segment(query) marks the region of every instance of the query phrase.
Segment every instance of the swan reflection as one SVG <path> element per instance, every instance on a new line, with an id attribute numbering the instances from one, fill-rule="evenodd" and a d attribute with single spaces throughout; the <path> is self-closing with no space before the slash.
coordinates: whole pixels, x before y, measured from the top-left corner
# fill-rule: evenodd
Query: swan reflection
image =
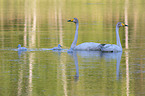
<path id="1" fill-rule="evenodd" d="M 72 55 L 75 63 L 76 69 L 76 75 L 77 79 L 79 76 L 79 72 L 78 59 L 77 55 L 80 56 L 80 57 L 85 59 L 86 61 L 87 59 L 87 58 L 93 58 L 98 61 L 99 60 L 103 58 L 106 62 L 111 62 L 112 60 L 116 60 L 116 78 L 118 81 L 119 77 L 119 70 L 120 64 L 122 53 L 123 52 L 111 53 L 106 53 L 98 51 L 73 51 L 73 53 L 68 53 Z M 89 60 L 91 59 L 88 59 Z"/>
<path id="2" fill-rule="evenodd" d="M 116 61 L 116 78 L 118 81 L 119 77 L 119 70 L 120 64 L 122 53 L 123 52 L 117 52 L 115 53 L 102 53 L 102 58 L 106 58 L 104 59 L 109 62 L 110 61 L 113 59 L 117 60 Z"/>
<path id="3" fill-rule="evenodd" d="M 72 53 L 67 53 L 72 56 L 73 56 L 74 61 L 76 69 L 76 75 L 74 77 L 75 81 L 78 81 L 79 79 L 79 70 L 78 61 L 77 52 L 75 51 Z"/>
<path id="4" fill-rule="evenodd" d="M 24 51 L 18 50 L 18 57 L 21 58 L 21 55 L 26 53 L 26 51 Z"/>

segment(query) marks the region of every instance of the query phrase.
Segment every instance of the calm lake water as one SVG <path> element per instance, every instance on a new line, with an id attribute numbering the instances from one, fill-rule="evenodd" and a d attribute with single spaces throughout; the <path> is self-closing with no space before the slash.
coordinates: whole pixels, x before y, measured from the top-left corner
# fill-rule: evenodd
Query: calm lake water
<path id="1" fill-rule="evenodd" d="M 0 96 L 145 96 L 145 26 L 145 0 L 120 0 L 112 1 L 104 0 L 62 0 L 1 0 L 0 3 L 0 70 Z M 119 32 L 121 43 L 123 48 L 123 52 L 113 53 L 104 53 L 97 51 L 76 51 L 73 53 L 67 53 L 67 49 L 69 49 L 74 38 L 75 32 L 75 23 L 68 23 L 67 20 L 75 17 L 79 19 L 79 34 L 77 44 L 80 44 L 84 42 L 88 42 L 109 43 L 116 44 L 116 35 L 115 30 L 117 22 L 122 22 L 129 25 L 126 27 L 120 28 Z M 28 51 L 22 52 L 17 52 L 17 45 L 19 44 L 28 48 Z M 49 49 L 55 47 L 59 44 L 61 44 L 65 50 L 59 51 L 53 51 Z"/>

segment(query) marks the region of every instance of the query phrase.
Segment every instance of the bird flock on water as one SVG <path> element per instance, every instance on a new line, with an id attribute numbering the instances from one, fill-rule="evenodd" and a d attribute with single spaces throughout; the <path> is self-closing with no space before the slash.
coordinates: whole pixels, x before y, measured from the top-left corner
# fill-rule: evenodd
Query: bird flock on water
<path id="1" fill-rule="evenodd" d="M 70 49 L 67 50 L 68 54 L 69 52 L 78 51 L 95 51 L 110 52 L 121 52 L 122 50 L 122 46 L 120 41 L 119 32 L 119 28 L 122 27 L 129 26 L 121 22 L 118 22 L 116 25 L 116 43 L 118 44 L 104 44 L 93 42 L 85 42 L 81 44 L 77 45 L 75 44 L 77 44 L 78 34 L 79 22 L 77 18 L 74 18 L 67 21 L 68 22 L 74 22 L 76 26 L 75 34 L 74 39 L 71 45 Z M 27 48 L 23 47 L 21 47 L 21 44 L 18 44 L 18 51 L 27 51 Z M 64 50 L 60 47 L 62 47 L 59 43 L 58 46 L 53 48 L 50 49 L 52 50 Z"/>

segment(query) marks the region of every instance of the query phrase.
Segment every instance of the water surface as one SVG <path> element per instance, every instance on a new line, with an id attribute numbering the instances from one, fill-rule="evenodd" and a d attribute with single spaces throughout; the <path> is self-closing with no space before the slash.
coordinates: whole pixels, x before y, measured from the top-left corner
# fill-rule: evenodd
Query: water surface
<path id="1" fill-rule="evenodd" d="M 23 1 L 17 0 L 13 1 L 9 0 L 1 0 L 0 3 L 0 69 L 0 96 L 73 96 L 145 96 L 145 77 L 144 79 L 145 71 L 145 32 L 145 17 L 144 6 L 145 2 L 142 0 L 132 0 L 134 1 L 127 0 L 119 1 L 93 0 L 89 1 L 79 0 L 81 1 L 73 0 L 69 1 L 61 0 L 32 0 L 34 1 L 27 0 Z M 75 17 L 79 18 L 79 35 L 77 44 L 80 44 L 84 42 L 88 42 L 109 43 L 116 44 L 116 38 L 115 29 L 117 22 L 121 22 L 128 24 L 128 28 L 120 28 L 119 32 L 121 43 L 123 48 L 123 52 L 115 53 L 104 53 L 96 51 L 76 51 L 73 53 L 67 53 L 67 49 L 69 49 L 74 38 L 75 32 L 75 25 L 72 23 L 68 23 L 67 20 Z M 59 51 L 49 50 L 59 44 L 61 44 L 65 50 Z M 17 45 L 20 44 L 28 49 L 28 51 L 17 51 Z"/>

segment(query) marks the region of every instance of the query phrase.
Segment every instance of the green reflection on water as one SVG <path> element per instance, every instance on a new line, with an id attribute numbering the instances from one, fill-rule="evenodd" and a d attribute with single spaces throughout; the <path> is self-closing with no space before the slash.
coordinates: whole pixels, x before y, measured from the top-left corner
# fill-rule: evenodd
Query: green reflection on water
<path id="1" fill-rule="evenodd" d="M 1 51 L 0 62 L 0 86 L 0 96 L 17 96 L 26 96 L 24 95 L 37 96 L 43 95 L 50 96 L 69 96 L 67 95 L 87 96 L 102 95 L 100 96 L 110 95 L 121 96 L 119 95 L 127 96 L 131 95 L 132 96 L 142 94 L 144 95 L 144 77 L 144 55 L 145 41 L 144 37 L 145 33 L 144 22 L 144 0 L 136 0 L 132 1 L 128 0 L 118 1 L 97 0 L 85 1 L 82 0 L 78 1 L 75 0 L 71 1 L 53 0 L 55 1 L 47 0 L 21 1 L 17 0 L 13 1 L 9 0 L 0 0 L 0 47 Z M 57 46 L 57 44 L 63 45 L 63 48 L 69 48 L 74 38 L 75 30 L 75 24 L 66 23 L 68 19 L 75 18 L 73 17 L 78 17 L 80 23 L 79 27 L 79 31 L 78 44 L 85 42 L 112 43 L 116 43 L 115 27 L 118 21 L 123 22 L 128 24 L 129 26 L 127 30 L 123 28 L 120 29 L 120 37 L 123 48 L 123 52 L 121 61 L 119 69 L 119 78 L 116 73 L 117 67 L 117 60 L 113 58 L 102 57 L 103 55 L 92 53 L 77 54 L 78 63 L 79 67 L 79 77 L 76 81 L 76 71 L 75 60 L 73 56 L 68 54 L 65 52 L 39 51 L 33 51 L 23 52 L 19 57 L 17 51 L 7 50 L 8 49 L 16 49 L 17 44 L 21 44 L 28 48 L 51 48 Z"/>

